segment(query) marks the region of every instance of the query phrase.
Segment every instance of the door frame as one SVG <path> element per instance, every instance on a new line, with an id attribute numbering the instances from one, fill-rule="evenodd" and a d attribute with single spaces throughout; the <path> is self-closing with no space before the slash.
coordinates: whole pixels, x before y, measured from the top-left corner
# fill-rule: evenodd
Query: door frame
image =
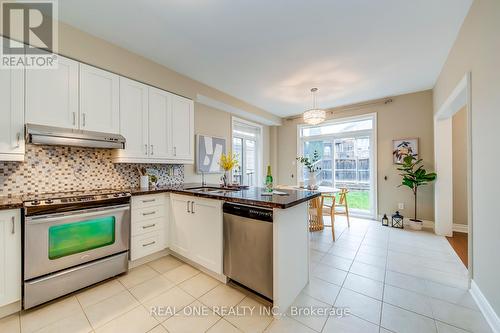
<path id="1" fill-rule="evenodd" d="M 372 130 L 365 130 L 350 132 L 345 132 L 342 134 L 355 134 L 364 133 L 369 135 L 371 139 L 372 147 L 370 154 L 370 158 L 372 161 L 370 171 L 370 181 L 373 187 L 372 194 L 372 199 L 371 199 L 373 208 L 369 214 L 357 214 L 351 210 L 350 215 L 366 218 L 378 219 L 378 176 L 377 172 L 378 166 L 378 162 L 377 160 L 378 154 L 377 117 L 377 113 L 373 112 L 360 115 L 340 117 L 328 120 L 322 123 L 324 125 L 371 119 L 372 121 Z M 301 156 L 303 153 L 303 146 L 304 138 L 301 137 L 301 129 L 310 126 L 305 124 L 297 124 L 297 156 Z M 327 134 L 325 135 L 321 135 L 306 137 L 310 140 L 332 139 L 336 137 L 336 134 Z M 302 166 L 298 163 L 296 163 L 297 185 L 303 178 Z"/>
<path id="2" fill-rule="evenodd" d="M 450 147 L 452 142 L 452 116 L 465 106 L 467 117 L 467 179 L 468 235 L 468 267 L 469 283 L 473 276 L 473 200 L 472 196 L 473 182 L 472 176 L 473 170 L 472 121 L 471 88 L 471 72 L 467 72 L 439 109 L 434 116 L 434 137 L 435 169 L 438 175 L 435 185 L 435 233 L 439 235 L 448 236 L 452 236 L 453 230 L 453 200 L 449 200 L 453 193 L 452 162 L 452 155 Z"/>

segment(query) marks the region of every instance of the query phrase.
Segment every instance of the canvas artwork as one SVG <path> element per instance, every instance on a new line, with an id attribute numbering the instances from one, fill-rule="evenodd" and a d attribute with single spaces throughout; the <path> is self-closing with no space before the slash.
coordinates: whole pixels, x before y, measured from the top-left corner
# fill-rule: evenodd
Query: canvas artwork
<path id="1" fill-rule="evenodd" d="M 404 157 L 409 155 L 417 157 L 418 153 L 418 138 L 410 138 L 408 139 L 401 139 L 393 140 L 393 160 L 395 164 L 402 164 Z"/>
<path id="2" fill-rule="evenodd" d="M 197 151 L 196 160 L 197 168 L 196 166 L 197 173 L 223 173 L 219 163 L 222 153 L 226 154 L 226 139 L 222 138 L 202 135 L 197 135 Z"/>

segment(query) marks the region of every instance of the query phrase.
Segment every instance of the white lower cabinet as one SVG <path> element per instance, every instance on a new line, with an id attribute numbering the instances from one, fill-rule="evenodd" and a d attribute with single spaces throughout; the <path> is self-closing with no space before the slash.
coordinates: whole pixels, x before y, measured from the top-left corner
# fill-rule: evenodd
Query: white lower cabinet
<path id="1" fill-rule="evenodd" d="M 222 274 L 223 254 L 223 230 L 222 201 L 183 195 L 171 194 L 171 209 L 172 215 L 170 227 L 170 248 L 174 251 L 200 265 L 218 274 Z"/>
<path id="2" fill-rule="evenodd" d="M 20 209 L 15 210 L 6 210 L 0 211 L 0 307 L 16 302 L 21 300 L 21 227 Z"/>
<path id="3" fill-rule="evenodd" d="M 167 194 L 156 194 L 152 195 L 137 196 L 132 198 L 131 211 L 131 233 L 130 256 L 130 260 L 136 260 L 159 251 L 163 250 L 168 247 L 168 224 L 169 216 L 168 211 L 169 203 Z"/>

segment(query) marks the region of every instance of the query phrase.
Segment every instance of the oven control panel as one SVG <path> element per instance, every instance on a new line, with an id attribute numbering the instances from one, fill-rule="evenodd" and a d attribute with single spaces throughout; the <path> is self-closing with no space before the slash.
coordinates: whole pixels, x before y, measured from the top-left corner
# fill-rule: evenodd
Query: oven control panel
<path id="1" fill-rule="evenodd" d="M 94 195 L 85 195 L 62 197 L 55 197 L 41 198 L 23 202 L 25 206 L 30 207 L 44 206 L 53 205 L 59 205 L 79 203 L 101 201 L 109 199 L 122 198 L 129 197 L 132 195 L 127 192 L 117 192 L 113 193 Z"/>

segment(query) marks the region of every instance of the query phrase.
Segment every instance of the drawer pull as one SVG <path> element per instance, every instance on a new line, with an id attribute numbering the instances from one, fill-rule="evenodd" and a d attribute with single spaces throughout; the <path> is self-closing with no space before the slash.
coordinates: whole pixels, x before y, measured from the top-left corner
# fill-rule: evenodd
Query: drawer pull
<path id="1" fill-rule="evenodd" d="M 155 226 L 157 224 L 151 224 L 149 225 L 144 226 L 141 228 L 146 229 L 151 228 Z"/>
<path id="2" fill-rule="evenodd" d="M 14 234 L 15 234 L 15 218 L 16 217 L 12 216 L 11 221 L 12 228 L 11 229 L 11 233 Z"/>
<path id="3" fill-rule="evenodd" d="M 145 244 L 142 244 L 142 247 L 145 247 L 153 245 L 157 242 L 155 241 L 150 242 Z"/>
<path id="4" fill-rule="evenodd" d="M 147 200 L 142 200 L 143 203 L 147 203 L 154 202 L 157 200 L 155 199 L 149 199 Z"/>
<path id="5" fill-rule="evenodd" d="M 156 211 L 152 211 L 152 212 L 143 213 L 142 215 L 144 216 L 153 215 L 157 212 Z"/>

